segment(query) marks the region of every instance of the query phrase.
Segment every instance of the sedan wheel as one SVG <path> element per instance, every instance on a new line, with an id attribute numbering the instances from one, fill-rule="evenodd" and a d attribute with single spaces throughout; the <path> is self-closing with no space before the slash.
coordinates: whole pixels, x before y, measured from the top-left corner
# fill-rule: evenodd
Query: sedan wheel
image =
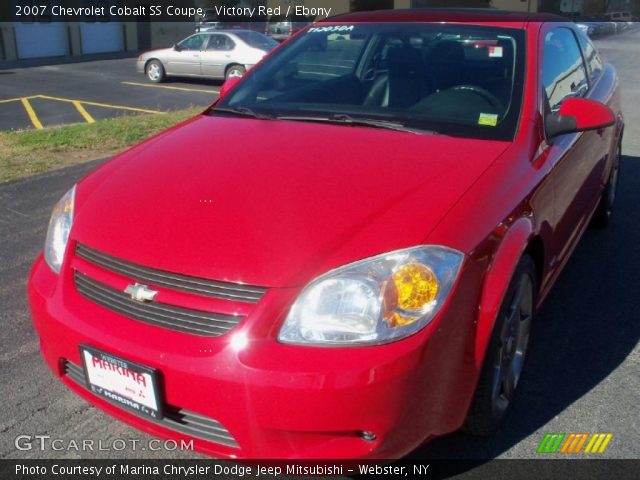
<path id="1" fill-rule="evenodd" d="M 246 68 L 242 66 L 238 65 L 234 65 L 229 68 L 226 73 L 225 79 L 227 79 L 236 77 L 238 78 L 243 76 L 246 72 Z"/>
<path id="2" fill-rule="evenodd" d="M 537 278 L 535 265 L 531 257 L 525 254 L 519 262 L 506 294 L 494 327 L 491 339 L 486 353 L 483 367 L 467 420 L 466 429 L 471 433 L 477 435 L 489 435 L 494 433 L 513 400 L 515 391 L 520 380 L 529 343 L 531 325 L 534 313 L 537 290 Z"/>
<path id="3" fill-rule="evenodd" d="M 153 60 L 147 64 L 146 70 L 146 74 L 149 79 L 150 80 L 156 83 L 162 82 L 165 77 L 165 71 L 163 66 L 161 62 L 157 60 Z"/>

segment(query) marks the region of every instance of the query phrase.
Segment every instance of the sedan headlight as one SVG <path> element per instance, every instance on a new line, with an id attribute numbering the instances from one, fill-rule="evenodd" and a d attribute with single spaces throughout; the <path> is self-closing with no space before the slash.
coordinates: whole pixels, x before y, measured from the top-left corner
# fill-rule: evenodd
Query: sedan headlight
<path id="1" fill-rule="evenodd" d="M 422 329 L 434 318 L 453 288 L 464 257 L 459 251 L 440 246 L 422 246 L 393 252 L 357 262 L 334 270 L 316 279 L 306 286 L 293 305 L 279 333 L 278 339 L 284 343 L 344 346 L 388 343 L 411 335 Z"/>
<path id="2" fill-rule="evenodd" d="M 74 204 L 76 187 L 74 185 L 60 200 L 53 209 L 46 237 L 44 252 L 44 257 L 46 262 L 54 272 L 59 273 L 64 256 L 74 216 Z"/>

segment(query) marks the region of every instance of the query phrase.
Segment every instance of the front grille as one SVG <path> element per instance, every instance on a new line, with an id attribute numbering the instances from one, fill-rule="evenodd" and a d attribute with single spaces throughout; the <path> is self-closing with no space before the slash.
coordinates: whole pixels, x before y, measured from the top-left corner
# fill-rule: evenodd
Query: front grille
<path id="1" fill-rule="evenodd" d="M 242 302 L 257 303 L 267 293 L 265 288 L 227 282 L 222 282 L 182 275 L 150 268 L 124 261 L 100 252 L 81 244 L 77 244 L 75 252 L 77 256 L 87 261 L 111 271 L 138 281 L 147 282 L 153 285 L 166 287 L 200 295 Z"/>
<path id="2" fill-rule="evenodd" d="M 141 418 L 157 424 L 177 432 L 201 439 L 231 447 L 238 448 L 238 444 L 228 430 L 216 420 L 181 408 L 168 405 L 163 405 L 164 415 L 162 419 L 158 420 L 145 416 Z M 64 374 L 75 383 L 90 392 L 85 376 L 83 368 L 65 359 L 63 366 L 64 366 Z M 104 397 L 99 397 L 117 406 L 121 405 Z"/>
<path id="3" fill-rule="evenodd" d="M 218 336 L 227 332 L 236 326 L 243 317 L 213 313 L 179 307 L 158 302 L 138 302 L 123 292 L 107 286 L 94 280 L 82 273 L 75 271 L 74 278 L 77 291 L 86 298 L 106 308 L 131 318 L 150 324 L 179 331 L 185 333 L 204 336 Z"/>

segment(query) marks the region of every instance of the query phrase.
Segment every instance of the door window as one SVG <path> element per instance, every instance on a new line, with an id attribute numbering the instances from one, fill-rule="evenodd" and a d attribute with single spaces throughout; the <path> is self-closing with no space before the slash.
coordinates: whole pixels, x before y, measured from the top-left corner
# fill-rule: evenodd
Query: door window
<path id="1" fill-rule="evenodd" d="M 587 75 L 582 56 L 576 39 L 572 31 L 566 28 L 557 28 L 548 32 L 545 37 L 543 55 L 542 77 L 549 108 L 553 111 L 557 110 L 565 98 L 569 96 L 578 97 L 584 96 L 588 89 Z"/>
<path id="2" fill-rule="evenodd" d="M 202 47 L 203 43 L 205 39 L 205 35 L 194 35 L 189 37 L 181 42 L 179 44 L 180 49 L 183 50 L 196 51 L 200 51 Z"/>
<path id="3" fill-rule="evenodd" d="M 597 51 L 585 33 L 580 33 L 578 37 L 587 67 L 589 78 L 591 84 L 595 83 L 602 73 L 604 66 L 602 61 Z"/>
<path id="4" fill-rule="evenodd" d="M 228 51 L 233 49 L 235 45 L 233 41 L 227 36 L 222 34 L 215 34 L 209 36 L 209 40 L 206 49 L 208 51 Z"/>

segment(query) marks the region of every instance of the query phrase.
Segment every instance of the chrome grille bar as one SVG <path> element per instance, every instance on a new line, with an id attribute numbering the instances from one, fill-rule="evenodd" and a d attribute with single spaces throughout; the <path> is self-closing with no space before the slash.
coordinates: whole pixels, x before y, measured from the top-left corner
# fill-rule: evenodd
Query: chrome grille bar
<path id="1" fill-rule="evenodd" d="M 79 293 L 88 299 L 106 308 L 131 318 L 153 325 L 196 335 L 207 336 L 218 336 L 226 333 L 237 325 L 244 317 L 193 310 L 157 302 L 138 302 L 123 292 L 104 285 L 75 270 L 74 275 L 75 284 Z"/>
<path id="2" fill-rule="evenodd" d="M 138 281 L 147 282 L 157 286 L 162 286 L 195 294 L 249 303 L 257 303 L 266 292 L 266 288 L 245 285 L 235 283 L 215 281 L 183 275 L 167 272 L 142 266 L 121 260 L 93 249 L 81 244 L 76 245 L 76 256 L 111 271 Z"/>

